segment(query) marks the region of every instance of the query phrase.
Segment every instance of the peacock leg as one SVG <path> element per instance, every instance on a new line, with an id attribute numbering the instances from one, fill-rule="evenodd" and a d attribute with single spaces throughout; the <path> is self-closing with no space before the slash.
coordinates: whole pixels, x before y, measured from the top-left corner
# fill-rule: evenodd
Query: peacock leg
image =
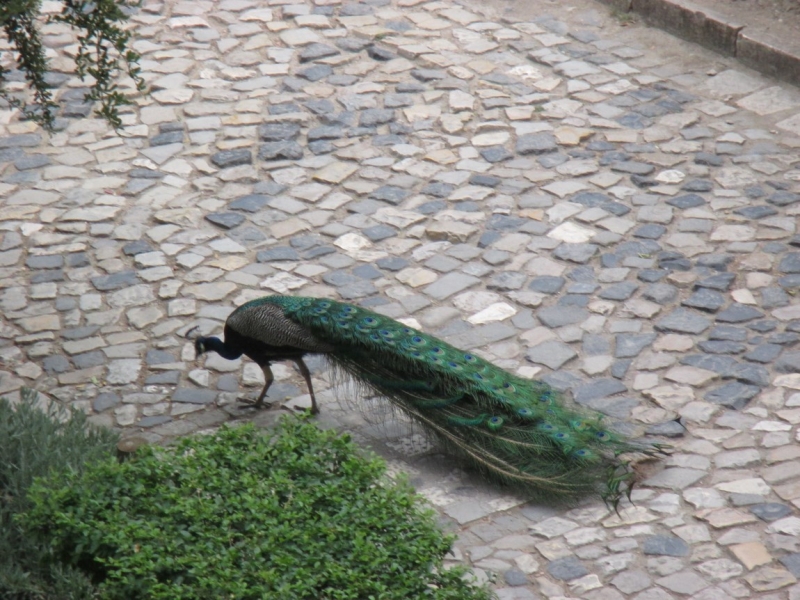
<path id="1" fill-rule="evenodd" d="M 311 414 L 315 415 L 319 413 L 319 411 L 312 385 L 310 372 L 308 368 L 301 357 L 293 360 L 297 366 L 307 385 L 311 399 Z"/>
<path id="2" fill-rule="evenodd" d="M 263 406 L 263 402 L 269 388 L 275 379 L 269 363 L 261 366 L 265 377 L 265 384 L 258 398 L 254 401 L 242 399 L 242 404 L 251 405 L 255 408 L 260 408 Z"/>

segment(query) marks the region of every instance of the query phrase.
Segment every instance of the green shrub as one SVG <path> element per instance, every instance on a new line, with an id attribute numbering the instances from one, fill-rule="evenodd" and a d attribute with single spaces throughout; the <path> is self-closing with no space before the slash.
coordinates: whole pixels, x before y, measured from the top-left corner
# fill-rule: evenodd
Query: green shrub
<path id="1" fill-rule="evenodd" d="M 265 598 L 280 600 L 414 599 L 487 600 L 491 592 L 466 582 L 463 568 L 445 569 L 442 562 L 453 540 L 437 528 L 433 511 L 424 508 L 408 483 L 387 481 L 383 461 L 362 457 L 349 439 L 288 416 L 276 430 L 265 436 L 251 426 L 221 429 L 217 434 L 183 439 L 174 448 L 142 448 L 126 463 L 108 459 L 82 474 L 71 473 L 34 486 L 29 494 L 34 506 L 23 521 L 50 537 L 54 554 L 88 572 L 104 597 L 116 599 Z"/>
<path id="2" fill-rule="evenodd" d="M 92 585 L 85 575 L 77 569 L 52 562 L 48 544 L 31 535 L 15 521 L 15 516 L 32 507 L 26 494 L 35 478 L 44 477 L 52 473 L 81 473 L 87 464 L 110 456 L 118 437 L 110 431 L 87 427 L 86 416 L 79 412 L 71 413 L 55 405 L 43 410 L 37 406 L 37 395 L 29 390 L 24 390 L 20 404 L 14 405 L 0 397 L 0 598 L 29 599 L 88 598 L 92 593 Z"/>

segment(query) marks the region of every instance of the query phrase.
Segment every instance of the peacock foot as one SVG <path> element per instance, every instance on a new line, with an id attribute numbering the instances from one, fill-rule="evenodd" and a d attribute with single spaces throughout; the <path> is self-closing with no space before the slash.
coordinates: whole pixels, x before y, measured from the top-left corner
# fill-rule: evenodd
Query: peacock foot
<path id="1" fill-rule="evenodd" d="M 255 409 L 270 408 L 273 406 L 270 404 L 265 404 L 262 399 L 254 399 L 243 396 L 237 397 L 237 401 L 241 407 L 251 407 Z"/>

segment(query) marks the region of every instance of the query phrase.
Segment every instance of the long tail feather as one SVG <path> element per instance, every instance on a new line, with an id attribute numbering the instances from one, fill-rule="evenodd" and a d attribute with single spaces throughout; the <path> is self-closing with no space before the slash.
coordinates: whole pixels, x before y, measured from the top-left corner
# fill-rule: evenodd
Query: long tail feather
<path id="1" fill-rule="evenodd" d="M 272 296 L 262 300 L 281 306 L 286 317 L 335 349 L 327 354 L 333 364 L 388 399 L 441 441 L 448 449 L 491 477 L 523 489 L 530 494 L 552 500 L 571 500 L 588 493 L 598 493 L 614 506 L 632 486 L 633 473 L 621 455 L 636 452 L 653 455 L 663 451 L 663 446 L 632 441 L 605 428 L 600 416 L 566 404 L 554 391 L 544 384 L 515 376 L 476 356 L 386 317 L 359 307 L 324 299 Z"/>

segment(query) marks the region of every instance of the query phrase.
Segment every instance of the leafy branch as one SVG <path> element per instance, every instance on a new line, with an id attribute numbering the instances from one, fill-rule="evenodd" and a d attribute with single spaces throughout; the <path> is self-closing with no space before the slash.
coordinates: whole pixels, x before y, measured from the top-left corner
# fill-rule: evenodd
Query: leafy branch
<path id="1" fill-rule="evenodd" d="M 146 87 L 138 64 L 139 54 L 127 48 L 131 34 L 121 27 L 127 19 L 126 10 L 138 4 L 138 0 L 63 0 L 62 13 L 48 17 L 46 21 L 66 24 L 78 32 L 78 52 L 75 60 L 77 75 L 83 80 L 91 76 L 93 83 L 85 97 L 87 101 L 101 103 L 95 113 L 106 119 L 116 130 L 122 126 L 118 108 L 131 104 L 131 100 L 118 86 L 118 80 L 125 75 L 130 77 L 137 91 L 143 92 Z M 48 64 L 37 24 L 41 0 L 5 0 L 0 3 L 0 24 L 16 52 L 16 65 L 24 74 L 32 93 L 32 104 L 27 104 L 4 88 L 0 89 L 0 94 L 10 105 L 23 111 L 27 116 L 52 131 L 58 106 L 46 81 Z M 9 71 L 0 65 L 0 80 L 6 80 Z"/>

